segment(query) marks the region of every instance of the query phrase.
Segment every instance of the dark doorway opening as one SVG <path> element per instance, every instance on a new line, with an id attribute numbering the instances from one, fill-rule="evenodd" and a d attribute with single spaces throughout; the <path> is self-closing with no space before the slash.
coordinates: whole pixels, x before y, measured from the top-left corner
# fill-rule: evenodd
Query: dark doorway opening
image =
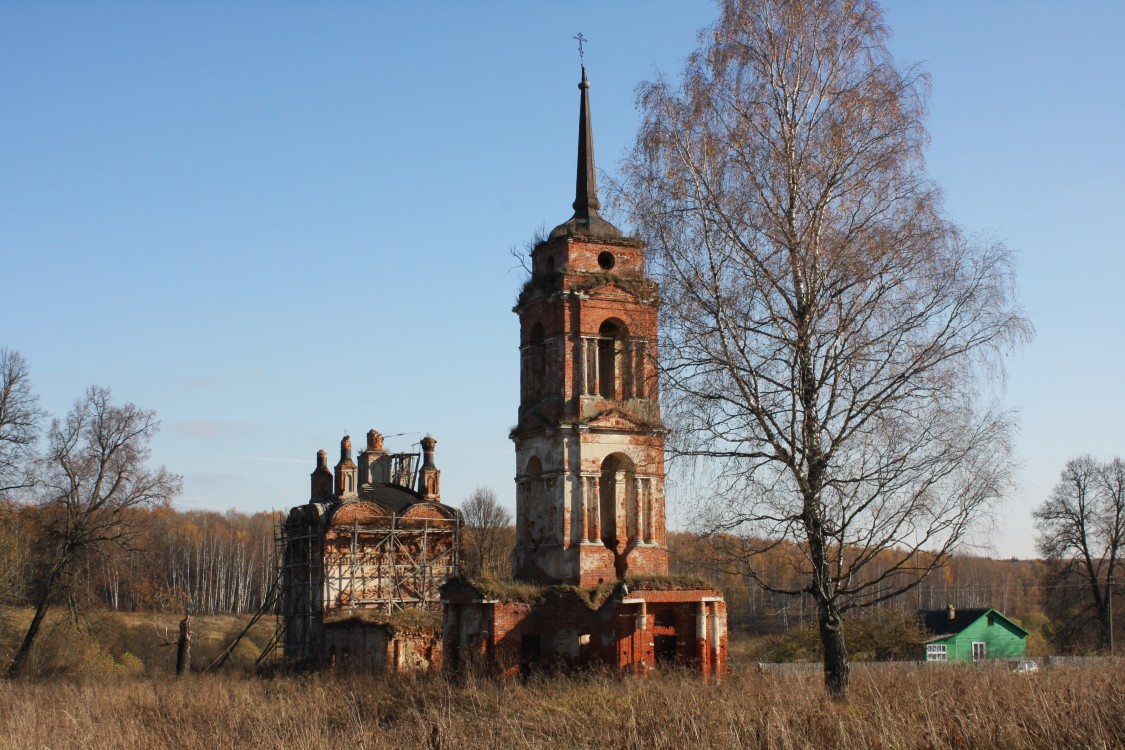
<path id="1" fill-rule="evenodd" d="M 539 635 L 535 634 L 525 634 L 521 636 L 521 662 L 520 675 L 526 678 L 539 669 L 540 663 L 542 658 L 541 651 L 541 640 Z"/>
<path id="2" fill-rule="evenodd" d="M 654 657 L 657 664 L 671 664 L 676 661 L 677 653 L 677 637 L 674 635 L 657 635 L 654 639 Z"/>

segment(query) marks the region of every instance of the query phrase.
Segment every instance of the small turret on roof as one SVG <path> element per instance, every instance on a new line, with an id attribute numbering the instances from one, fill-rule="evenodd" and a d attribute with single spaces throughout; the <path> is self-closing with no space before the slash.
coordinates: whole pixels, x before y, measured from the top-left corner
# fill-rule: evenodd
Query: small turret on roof
<path id="1" fill-rule="evenodd" d="M 437 502 L 441 501 L 440 488 L 440 470 L 438 470 L 434 461 L 434 454 L 437 441 L 428 433 L 421 441 L 421 446 L 423 450 L 423 464 L 419 473 L 418 482 L 418 492 L 424 496 L 426 500 Z"/>
<path id="2" fill-rule="evenodd" d="M 344 500 L 355 498 L 357 494 L 357 468 L 352 458 L 352 446 L 349 434 L 342 438 L 340 445 L 340 459 L 335 469 L 335 498 Z"/>
<path id="3" fill-rule="evenodd" d="M 310 502 L 327 502 L 331 500 L 333 492 L 333 475 L 327 464 L 327 452 L 322 449 L 317 452 L 316 459 L 316 467 L 311 474 L 311 489 Z"/>

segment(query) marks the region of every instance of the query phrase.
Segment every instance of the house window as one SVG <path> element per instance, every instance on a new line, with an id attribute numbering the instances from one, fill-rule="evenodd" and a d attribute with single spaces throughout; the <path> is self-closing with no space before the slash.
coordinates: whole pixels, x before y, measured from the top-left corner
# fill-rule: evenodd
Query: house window
<path id="1" fill-rule="evenodd" d="M 942 644 L 931 644 L 926 646 L 926 661 L 946 661 L 947 657 L 946 650 L 946 645 Z"/>
<path id="2" fill-rule="evenodd" d="M 979 661 L 986 658 L 987 646 L 985 642 L 972 642 L 972 647 L 973 661 Z"/>

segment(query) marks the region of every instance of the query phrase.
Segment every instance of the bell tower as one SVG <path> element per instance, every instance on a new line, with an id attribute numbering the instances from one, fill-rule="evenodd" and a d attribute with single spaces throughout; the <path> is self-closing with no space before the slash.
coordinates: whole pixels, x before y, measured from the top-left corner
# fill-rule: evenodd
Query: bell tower
<path id="1" fill-rule="evenodd" d="M 645 276 L 643 242 L 626 236 L 599 215 L 587 77 L 582 69 L 574 215 L 531 250 L 532 272 L 514 309 L 520 319 L 521 398 L 518 423 L 511 433 L 516 453 L 517 508 L 514 571 L 516 579 L 590 586 L 632 575 L 666 575 L 664 479 L 664 431 L 660 417 L 656 374 L 658 297 L 656 284 Z"/>

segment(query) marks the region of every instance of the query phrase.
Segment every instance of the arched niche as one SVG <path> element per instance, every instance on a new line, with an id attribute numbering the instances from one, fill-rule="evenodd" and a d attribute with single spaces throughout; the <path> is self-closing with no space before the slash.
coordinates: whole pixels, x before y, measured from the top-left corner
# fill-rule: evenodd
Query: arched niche
<path id="1" fill-rule="evenodd" d="M 347 502 L 339 506 L 332 515 L 329 522 L 329 527 L 349 527 L 355 524 L 363 525 L 380 524 L 387 524 L 391 514 L 390 510 L 377 502 L 362 500 Z"/>
<path id="2" fill-rule="evenodd" d="M 615 453 L 608 456 L 602 461 L 599 482 L 599 524 L 600 539 L 607 548 L 617 551 L 619 536 L 619 523 L 628 524 L 628 500 L 633 491 L 635 467 L 631 459 L 623 453 Z"/>
<path id="3" fill-rule="evenodd" d="M 539 478 L 542 473 L 542 464 L 538 456 L 533 455 L 528 460 L 525 470 L 525 474 L 529 479 L 534 478 Z"/>

